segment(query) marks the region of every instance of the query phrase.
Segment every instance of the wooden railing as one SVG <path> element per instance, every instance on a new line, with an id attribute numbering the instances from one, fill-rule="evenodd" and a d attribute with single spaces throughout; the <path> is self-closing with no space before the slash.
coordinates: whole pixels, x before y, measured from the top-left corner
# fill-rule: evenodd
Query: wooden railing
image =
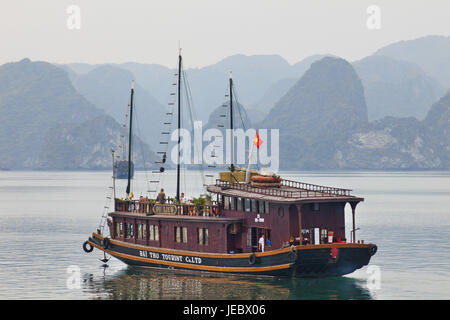
<path id="1" fill-rule="evenodd" d="M 272 187 L 274 188 L 253 187 L 249 184 L 243 183 L 237 183 L 225 181 L 218 179 L 216 181 L 216 186 L 220 187 L 224 190 L 228 188 L 233 189 L 240 190 L 248 192 L 280 197 L 293 198 L 325 197 L 336 196 L 350 196 L 351 189 L 346 189 L 323 186 L 288 180 L 281 180 L 281 186 L 297 189 L 295 190 L 285 190 L 287 189 Z"/>
<path id="2" fill-rule="evenodd" d="M 179 204 L 169 203 L 161 204 L 153 201 L 127 200 L 115 199 L 115 212 L 126 212 L 139 213 L 147 215 L 159 214 L 170 215 L 195 216 L 212 217 L 221 216 L 223 212 L 222 207 L 214 203 L 211 205 L 196 205 L 192 203 L 185 203 Z"/>
<path id="3" fill-rule="evenodd" d="M 301 182 L 290 180 L 283 179 L 280 183 L 284 186 L 315 192 L 330 194 L 338 196 L 350 196 L 351 194 L 352 189 L 348 189 L 332 187 L 318 185 Z"/>

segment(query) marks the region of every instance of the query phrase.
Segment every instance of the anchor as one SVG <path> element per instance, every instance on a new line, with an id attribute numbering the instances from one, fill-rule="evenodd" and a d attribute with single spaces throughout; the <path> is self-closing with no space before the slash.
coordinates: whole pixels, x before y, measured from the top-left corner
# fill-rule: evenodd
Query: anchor
<path id="1" fill-rule="evenodd" d="M 102 266 L 105 268 L 108 267 L 107 262 L 111 259 L 106 257 L 106 253 L 104 251 L 104 258 L 102 259 L 98 259 L 104 263 Z"/>

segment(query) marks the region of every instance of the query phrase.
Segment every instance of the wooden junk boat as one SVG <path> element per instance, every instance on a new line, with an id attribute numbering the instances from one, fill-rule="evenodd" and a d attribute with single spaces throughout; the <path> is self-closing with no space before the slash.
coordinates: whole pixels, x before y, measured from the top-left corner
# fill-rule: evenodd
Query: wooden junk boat
<path id="1" fill-rule="evenodd" d="M 177 170 L 177 196 L 174 201 L 160 203 L 153 199 L 115 199 L 114 211 L 108 213 L 109 235 L 103 234 L 99 228 L 83 245 L 85 252 L 91 252 L 94 247 L 132 266 L 263 276 L 310 277 L 335 276 L 348 274 L 368 264 L 377 249 L 376 245 L 356 240 L 355 211 L 357 204 L 365 199 L 351 194 L 351 190 L 304 183 L 264 175 L 253 172 L 249 181 L 246 171 L 231 165 L 230 172 L 222 172 L 216 182 L 206 186 L 211 196 L 206 203 L 184 203 L 179 201 L 179 170 Z M 352 210 L 352 221 L 351 240 L 347 242 L 345 226 L 345 207 L 348 202 Z M 263 252 L 258 244 L 264 234 L 264 247 Z M 128 185 L 127 194 L 131 194 Z"/>

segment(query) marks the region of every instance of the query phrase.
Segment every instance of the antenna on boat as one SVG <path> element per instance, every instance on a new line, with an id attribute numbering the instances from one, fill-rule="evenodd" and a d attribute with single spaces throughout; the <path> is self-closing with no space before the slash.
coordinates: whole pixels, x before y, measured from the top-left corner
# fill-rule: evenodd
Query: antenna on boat
<path id="1" fill-rule="evenodd" d="M 181 139 L 180 135 L 181 125 L 181 70 L 182 64 L 181 47 L 179 47 L 179 52 L 178 73 L 178 148 L 177 169 L 177 179 L 176 200 L 180 202 L 180 152 L 181 154 L 180 145 Z"/>
<path id="2" fill-rule="evenodd" d="M 134 86 L 134 80 L 132 80 L 131 92 L 130 105 L 130 124 L 129 133 L 129 137 L 128 164 L 128 181 L 126 190 L 127 196 L 128 198 L 130 194 L 131 176 L 131 164 L 132 158 L 131 160 L 132 140 L 132 128 L 133 110 L 133 106 Z"/>
<path id="3" fill-rule="evenodd" d="M 234 146 L 233 142 L 234 138 L 233 129 L 233 105 L 232 100 L 233 102 L 232 91 L 233 82 L 232 77 L 232 72 L 230 71 L 229 87 L 230 105 L 230 133 L 231 153 L 231 160 L 230 171 L 233 172 L 234 170 Z"/>

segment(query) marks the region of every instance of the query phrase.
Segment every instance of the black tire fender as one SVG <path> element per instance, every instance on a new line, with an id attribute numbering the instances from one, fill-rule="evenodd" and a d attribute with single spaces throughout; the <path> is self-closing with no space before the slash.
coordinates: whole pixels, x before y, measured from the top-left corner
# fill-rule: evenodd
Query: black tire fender
<path id="1" fill-rule="evenodd" d="M 89 253 L 93 251 L 94 247 L 87 241 L 86 240 L 83 244 L 83 250 L 87 253 Z M 88 248 L 88 244 L 90 248 L 89 250 Z"/>
<path id="2" fill-rule="evenodd" d="M 253 253 L 249 256 L 248 260 L 250 265 L 251 265 L 255 264 L 256 260 L 256 256 L 255 253 Z"/>
<path id="3" fill-rule="evenodd" d="M 288 253 L 288 257 L 289 261 L 294 262 L 297 258 L 297 254 L 296 250 L 297 251 L 294 245 L 293 244 L 290 248 L 290 252 Z"/>

